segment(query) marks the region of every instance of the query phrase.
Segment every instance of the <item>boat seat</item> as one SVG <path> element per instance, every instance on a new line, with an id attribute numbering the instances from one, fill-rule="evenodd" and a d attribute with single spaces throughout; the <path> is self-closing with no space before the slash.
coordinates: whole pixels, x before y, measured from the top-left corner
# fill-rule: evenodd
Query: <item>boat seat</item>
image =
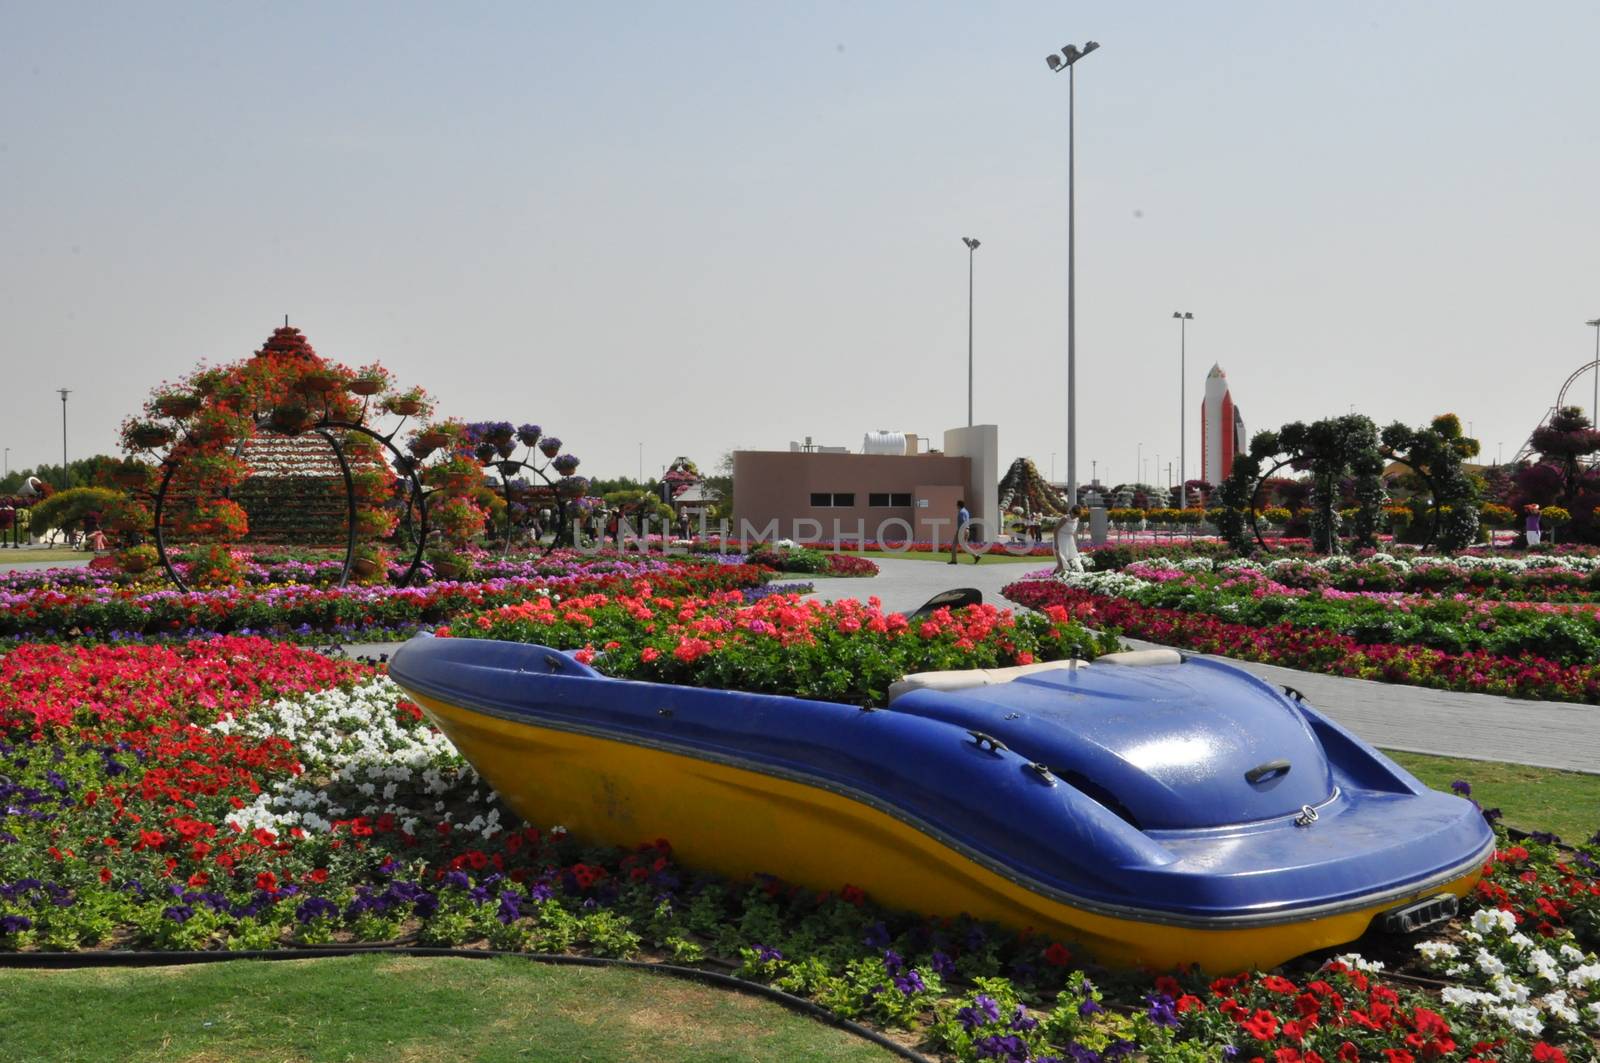
<path id="1" fill-rule="evenodd" d="M 1183 657 L 1178 651 L 1170 649 L 1150 649 L 1152 650 L 1129 651 L 1104 655 L 1095 658 L 1096 663 L 1114 664 L 1126 667 L 1135 667 L 1183 664 Z"/>
<path id="2" fill-rule="evenodd" d="M 890 704 L 901 696 L 916 690 L 951 691 L 1008 683 L 1022 677 L 1043 672 L 1084 667 L 1088 663 L 1078 659 L 1069 659 L 1002 668 L 935 671 L 912 673 L 891 685 L 889 691 Z"/>

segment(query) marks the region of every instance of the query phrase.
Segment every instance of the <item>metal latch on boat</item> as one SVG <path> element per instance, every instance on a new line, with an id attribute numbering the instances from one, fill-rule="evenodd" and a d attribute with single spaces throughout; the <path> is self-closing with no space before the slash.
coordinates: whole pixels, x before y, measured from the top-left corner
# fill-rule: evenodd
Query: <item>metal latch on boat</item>
<path id="1" fill-rule="evenodd" d="M 1294 822 L 1297 827 L 1308 827 L 1315 823 L 1318 819 L 1318 814 L 1315 808 L 1308 804 L 1302 806 L 1299 815 L 1295 818 Z"/>
<path id="2" fill-rule="evenodd" d="M 1384 931 L 1392 933 L 1413 933 L 1447 921 L 1456 916 L 1459 906 L 1459 900 L 1454 894 L 1440 894 L 1396 908 L 1382 914 L 1381 926 Z"/>

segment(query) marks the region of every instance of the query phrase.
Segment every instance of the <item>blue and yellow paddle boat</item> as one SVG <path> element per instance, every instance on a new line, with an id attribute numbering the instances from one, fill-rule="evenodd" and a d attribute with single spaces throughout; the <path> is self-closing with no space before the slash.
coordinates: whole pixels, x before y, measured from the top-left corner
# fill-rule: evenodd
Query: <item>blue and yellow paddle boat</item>
<path id="1" fill-rule="evenodd" d="M 1196 962 L 1213 971 L 1272 966 L 1309 951 L 1350 942 L 1373 926 L 1408 931 L 1449 918 L 1491 854 L 1493 836 L 1472 803 L 1428 788 L 1300 698 L 1229 665 L 1160 650 L 984 671 L 922 673 L 897 682 L 884 706 L 864 706 L 612 679 L 554 649 L 521 643 L 418 637 L 395 654 L 389 672 L 518 814 L 535 823 L 564 823 L 578 838 L 625 846 L 665 836 L 683 864 L 738 877 L 761 871 L 823 891 L 854 883 L 885 905 L 935 915 L 969 914 L 1076 943 L 1106 964 L 1165 966 Z"/>

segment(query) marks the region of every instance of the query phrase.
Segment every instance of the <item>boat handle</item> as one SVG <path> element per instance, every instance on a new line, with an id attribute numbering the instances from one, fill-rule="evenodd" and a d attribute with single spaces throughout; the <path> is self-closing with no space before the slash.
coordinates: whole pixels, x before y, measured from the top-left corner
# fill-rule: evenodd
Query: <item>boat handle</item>
<path id="1" fill-rule="evenodd" d="M 1009 749 L 1006 745 L 998 739 L 981 731 L 973 730 L 966 731 L 975 741 L 979 750 L 987 750 L 996 754 Z"/>
<path id="2" fill-rule="evenodd" d="M 1056 781 L 1049 767 L 1045 764 L 1041 762 L 1033 762 L 1027 765 L 1027 768 L 1039 777 L 1039 779 L 1047 785 L 1052 787 L 1056 785 Z"/>
<path id="3" fill-rule="evenodd" d="M 1287 774 L 1291 769 L 1291 762 L 1286 759 L 1275 759 L 1261 764 L 1247 771 L 1244 776 L 1249 783 L 1255 784 L 1272 777 Z"/>
<path id="4" fill-rule="evenodd" d="M 1287 695 L 1297 702 L 1305 702 L 1305 695 L 1300 691 L 1292 686 L 1284 685 L 1282 688 L 1286 695 Z"/>

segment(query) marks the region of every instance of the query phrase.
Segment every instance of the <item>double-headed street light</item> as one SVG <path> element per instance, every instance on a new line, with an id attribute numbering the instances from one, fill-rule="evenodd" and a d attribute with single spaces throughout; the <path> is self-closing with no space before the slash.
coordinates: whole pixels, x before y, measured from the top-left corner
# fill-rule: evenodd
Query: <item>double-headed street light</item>
<path id="1" fill-rule="evenodd" d="M 1075 324 L 1075 167 L 1074 143 L 1075 93 L 1074 69 L 1077 62 L 1100 46 L 1097 42 L 1088 41 L 1082 47 L 1072 44 L 1064 46 L 1059 55 L 1053 53 L 1046 58 L 1047 65 L 1054 73 L 1066 69 L 1069 75 L 1069 154 L 1068 331 L 1068 500 L 1071 507 L 1077 506 L 1076 451 Z"/>
<path id="2" fill-rule="evenodd" d="M 971 428 L 974 422 L 973 409 L 973 273 L 974 252 L 980 245 L 980 241 L 970 237 L 962 237 L 963 242 L 969 251 L 969 323 L 968 424 Z"/>
<path id="3" fill-rule="evenodd" d="M 1186 373 L 1186 323 L 1193 318 L 1193 313 L 1185 311 L 1173 311 L 1172 318 L 1180 320 L 1180 450 L 1178 483 L 1182 500 L 1179 508 L 1187 508 L 1188 502 L 1186 491 L 1186 393 L 1185 389 Z"/>

